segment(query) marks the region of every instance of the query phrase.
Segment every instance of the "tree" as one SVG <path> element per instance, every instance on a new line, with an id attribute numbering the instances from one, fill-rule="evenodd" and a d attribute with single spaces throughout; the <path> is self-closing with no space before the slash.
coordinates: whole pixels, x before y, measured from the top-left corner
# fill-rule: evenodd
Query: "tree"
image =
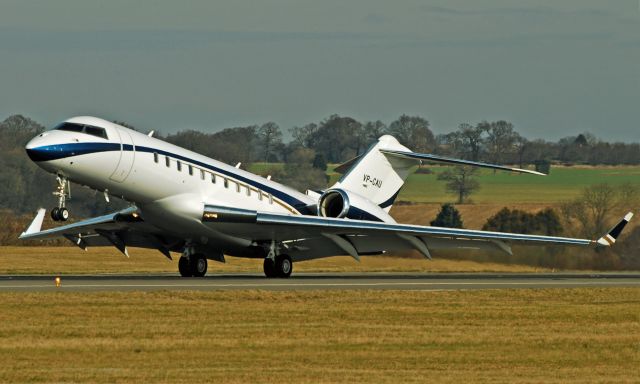
<path id="1" fill-rule="evenodd" d="M 482 125 L 473 126 L 467 123 L 463 123 L 458 126 L 457 131 L 445 135 L 446 140 L 455 154 L 457 156 L 474 161 L 479 161 L 482 150 L 485 130 Z"/>
<path id="2" fill-rule="evenodd" d="M 313 149 L 318 153 L 322 153 L 327 161 L 334 163 L 338 162 L 342 162 L 356 155 L 357 151 L 362 148 L 362 124 L 354 119 L 349 117 L 344 117 L 337 115 L 333 115 L 321 122 L 316 130 L 309 134 L 307 139 L 308 143 L 308 147 Z"/>
<path id="3" fill-rule="evenodd" d="M 282 144 L 282 133 L 279 127 L 275 122 L 269 122 L 262 125 L 258 129 L 258 134 L 260 142 L 264 150 L 264 162 L 270 162 L 274 154 L 274 149 Z"/>
<path id="4" fill-rule="evenodd" d="M 487 130 L 486 146 L 489 158 L 489 161 L 498 164 L 503 163 L 514 151 L 514 145 L 518 135 L 513 129 L 513 124 L 503 120 L 490 123 L 484 122 L 480 124 Z"/>
<path id="5" fill-rule="evenodd" d="M 529 143 L 528 140 L 516 132 L 514 132 L 515 135 L 514 144 L 513 144 L 515 152 L 517 156 L 518 164 L 519 168 L 524 168 L 524 163 L 526 151 L 528 150 Z"/>
<path id="6" fill-rule="evenodd" d="M 480 188 L 479 182 L 473 178 L 477 172 L 477 168 L 466 166 L 456 166 L 445 171 L 438 175 L 438 180 L 442 180 L 446 181 L 445 188 L 447 192 L 457 195 L 457 203 L 460 204 L 464 203 L 471 194 Z"/>
<path id="7" fill-rule="evenodd" d="M 538 234 L 552 236 L 556 236 L 561 234 L 563 230 L 559 217 L 553 209 L 548 208 L 535 214 L 516 209 L 511 210 L 505 207 L 487 220 L 482 229 L 488 231 L 492 231 L 527 234 Z"/>
<path id="8" fill-rule="evenodd" d="M 327 163 L 324 157 L 321 153 L 317 153 L 314 158 L 312 164 L 313 168 L 325 171 L 327 170 Z"/>
<path id="9" fill-rule="evenodd" d="M 444 203 L 441 207 L 440 211 L 434 220 L 430 222 L 431 226 L 443 227 L 454 228 L 463 228 L 463 223 L 459 212 L 453 205 L 449 203 Z"/>
<path id="10" fill-rule="evenodd" d="M 421 152 L 425 153 L 433 151 L 435 147 L 435 137 L 429 127 L 430 125 L 426 119 L 418 116 L 413 116 L 403 115 L 389 125 L 388 129 L 388 133 L 392 135 L 402 144 L 417 152 Z"/>
<path id="11" fill-rule="evenodd" d="M 363 129 L 364 134 L 367 143 L 376 142 L 380 137 L 384 135 L 387 130 L 387 128 L 385 124 L 379 120 L 373 122 L 368 122 L 364 124 Z"/>
<path id="12" fill-rule="evenodd" d="M 617 213 L 621 210 L 625 211 L 631 207 L 638 205 L 640 197 L 640 191 L 637 186 L 630 184 L 626 184 L 616 187 L 611 186 L 610 184 L 602 183 L 585 188 L 579 197 L 561 205 L 561 210 L 565 218 L 569 223 L 573 223 L 577 233 L 576 234 L 588 238 L 602 235 L 607 230 L 612 223 L 612 213 Z"/>
<path id="13" fill-rule="evenodd" d="M 278 179 L 278 181 L 301 191 L 308 189 L 321 189 L 325 188 L 328 181 L 328 178 L 323 169 L 314 168 L 312 164 L 316 156 L 313 150 L 308 148 L 298 147 L 287 157 L 287 161 L 281 173 L 277 173 L 273 176 Z"/>
<path id="14" fill-rule="evenodd" d="M 313 146 L 313 143 L 311 141 L 313 135 L 318 129 L 318 125 L 314 123 L 310 123 L 300 127 L 295 126 L 290 129 L 290 132 L 293 139 L 291 144 L 295 144 L 295 147 L 306 147 L 308 148 Z"/>

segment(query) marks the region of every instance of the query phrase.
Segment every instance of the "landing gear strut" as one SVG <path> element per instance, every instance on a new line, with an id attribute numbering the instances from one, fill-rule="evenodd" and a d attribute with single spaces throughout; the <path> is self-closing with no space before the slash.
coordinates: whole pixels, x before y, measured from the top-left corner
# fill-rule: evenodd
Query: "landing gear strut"
<path id="1" fill-rule="evenodd" d="M 67 179 L 61 176 L 57 176 L 58 187 L 57 188 L 53 195 L 58 197 L 58 205 L 52 209 L 50 213 L 51 217 L 54 221 L 67 221 L 69 217 L 69 213 L 66 207 L 66 199 L 71 197 L 70 188 L 70 184 Z"/>

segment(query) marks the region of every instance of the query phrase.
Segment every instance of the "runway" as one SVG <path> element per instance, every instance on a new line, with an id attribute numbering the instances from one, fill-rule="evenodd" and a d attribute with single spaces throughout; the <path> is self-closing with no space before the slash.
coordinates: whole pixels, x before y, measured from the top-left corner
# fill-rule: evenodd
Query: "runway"
<path id="1" fill-rule="evenodd" d="M 142 291 L 165 290 L 236 290 L 251 289 L 280 291 L 289 290 L 349 290 L 366 289 L 389 290 L 468 290 L 491 289 L 546 288 L 610 287 L 640 287 L 640 273 L 609 273 L 587 274 L 562 273 L 546 274 L 495 274 L 477 273 L 463 274 L 441 273 L 298 273 L 288 279 L 268 279 L 260 274 L 215 274 L 202 278 L 184 278 L 171 274 L 81 275 L 62 275 L 60 287 L 55 286 L 55 276 L 35 275 L 0 275 L 0 292 L 95 291 Z"/>

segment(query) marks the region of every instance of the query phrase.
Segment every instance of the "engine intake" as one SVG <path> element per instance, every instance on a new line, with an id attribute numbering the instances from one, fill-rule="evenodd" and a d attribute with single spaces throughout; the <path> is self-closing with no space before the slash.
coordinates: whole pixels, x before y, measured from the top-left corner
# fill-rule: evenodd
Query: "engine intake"
<path id="1" fill-rule="evenodd" d="M 326 191 L 320 198 L 318 206 L 318 215 L 323 217 L 340 218 L 346 217 L 348 215 L 350 208 L 350 203 L 348 194 L 340 189 Z"/>
<path id="2" fill-rule="evenodd" d="M 388 213 L 378 206 L 360 195 L 344 189 L 334 188 L 326 191 L 321 195 L 318 201 L 318 216 L 332 218 L 345 218 L 357 220 L 377 221 L 388 222 L 395 222 Z"/>

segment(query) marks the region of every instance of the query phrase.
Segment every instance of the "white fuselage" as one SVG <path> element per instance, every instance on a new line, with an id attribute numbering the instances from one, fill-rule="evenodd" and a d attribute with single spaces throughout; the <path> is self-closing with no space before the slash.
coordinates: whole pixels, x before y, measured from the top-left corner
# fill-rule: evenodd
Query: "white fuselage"
<path id="1" fill-rule="evenodd" d="M 139 207 L 146 221 L 158 227 L 187 237 L 214 238 L 219 241 L 242 242 L 237 239 L 232 239 L 201 223 L 204 205 L 228 206 L 277 213 L 302 214 L 312 214 L 310 207 L 316 203 L 315 199 L 283 185 L 166 142 L 104 120 L 90 117 L 78 117 L 66 121 L 67 123 L 82 124 L 104 128 L 108 138 L 97 137 L 85 133 L 56 130 L 47 131 L 32 140 L 26 147 L 30 157 L 43 169 L 65 177 L 73 181 L 134 203 Z"/>

